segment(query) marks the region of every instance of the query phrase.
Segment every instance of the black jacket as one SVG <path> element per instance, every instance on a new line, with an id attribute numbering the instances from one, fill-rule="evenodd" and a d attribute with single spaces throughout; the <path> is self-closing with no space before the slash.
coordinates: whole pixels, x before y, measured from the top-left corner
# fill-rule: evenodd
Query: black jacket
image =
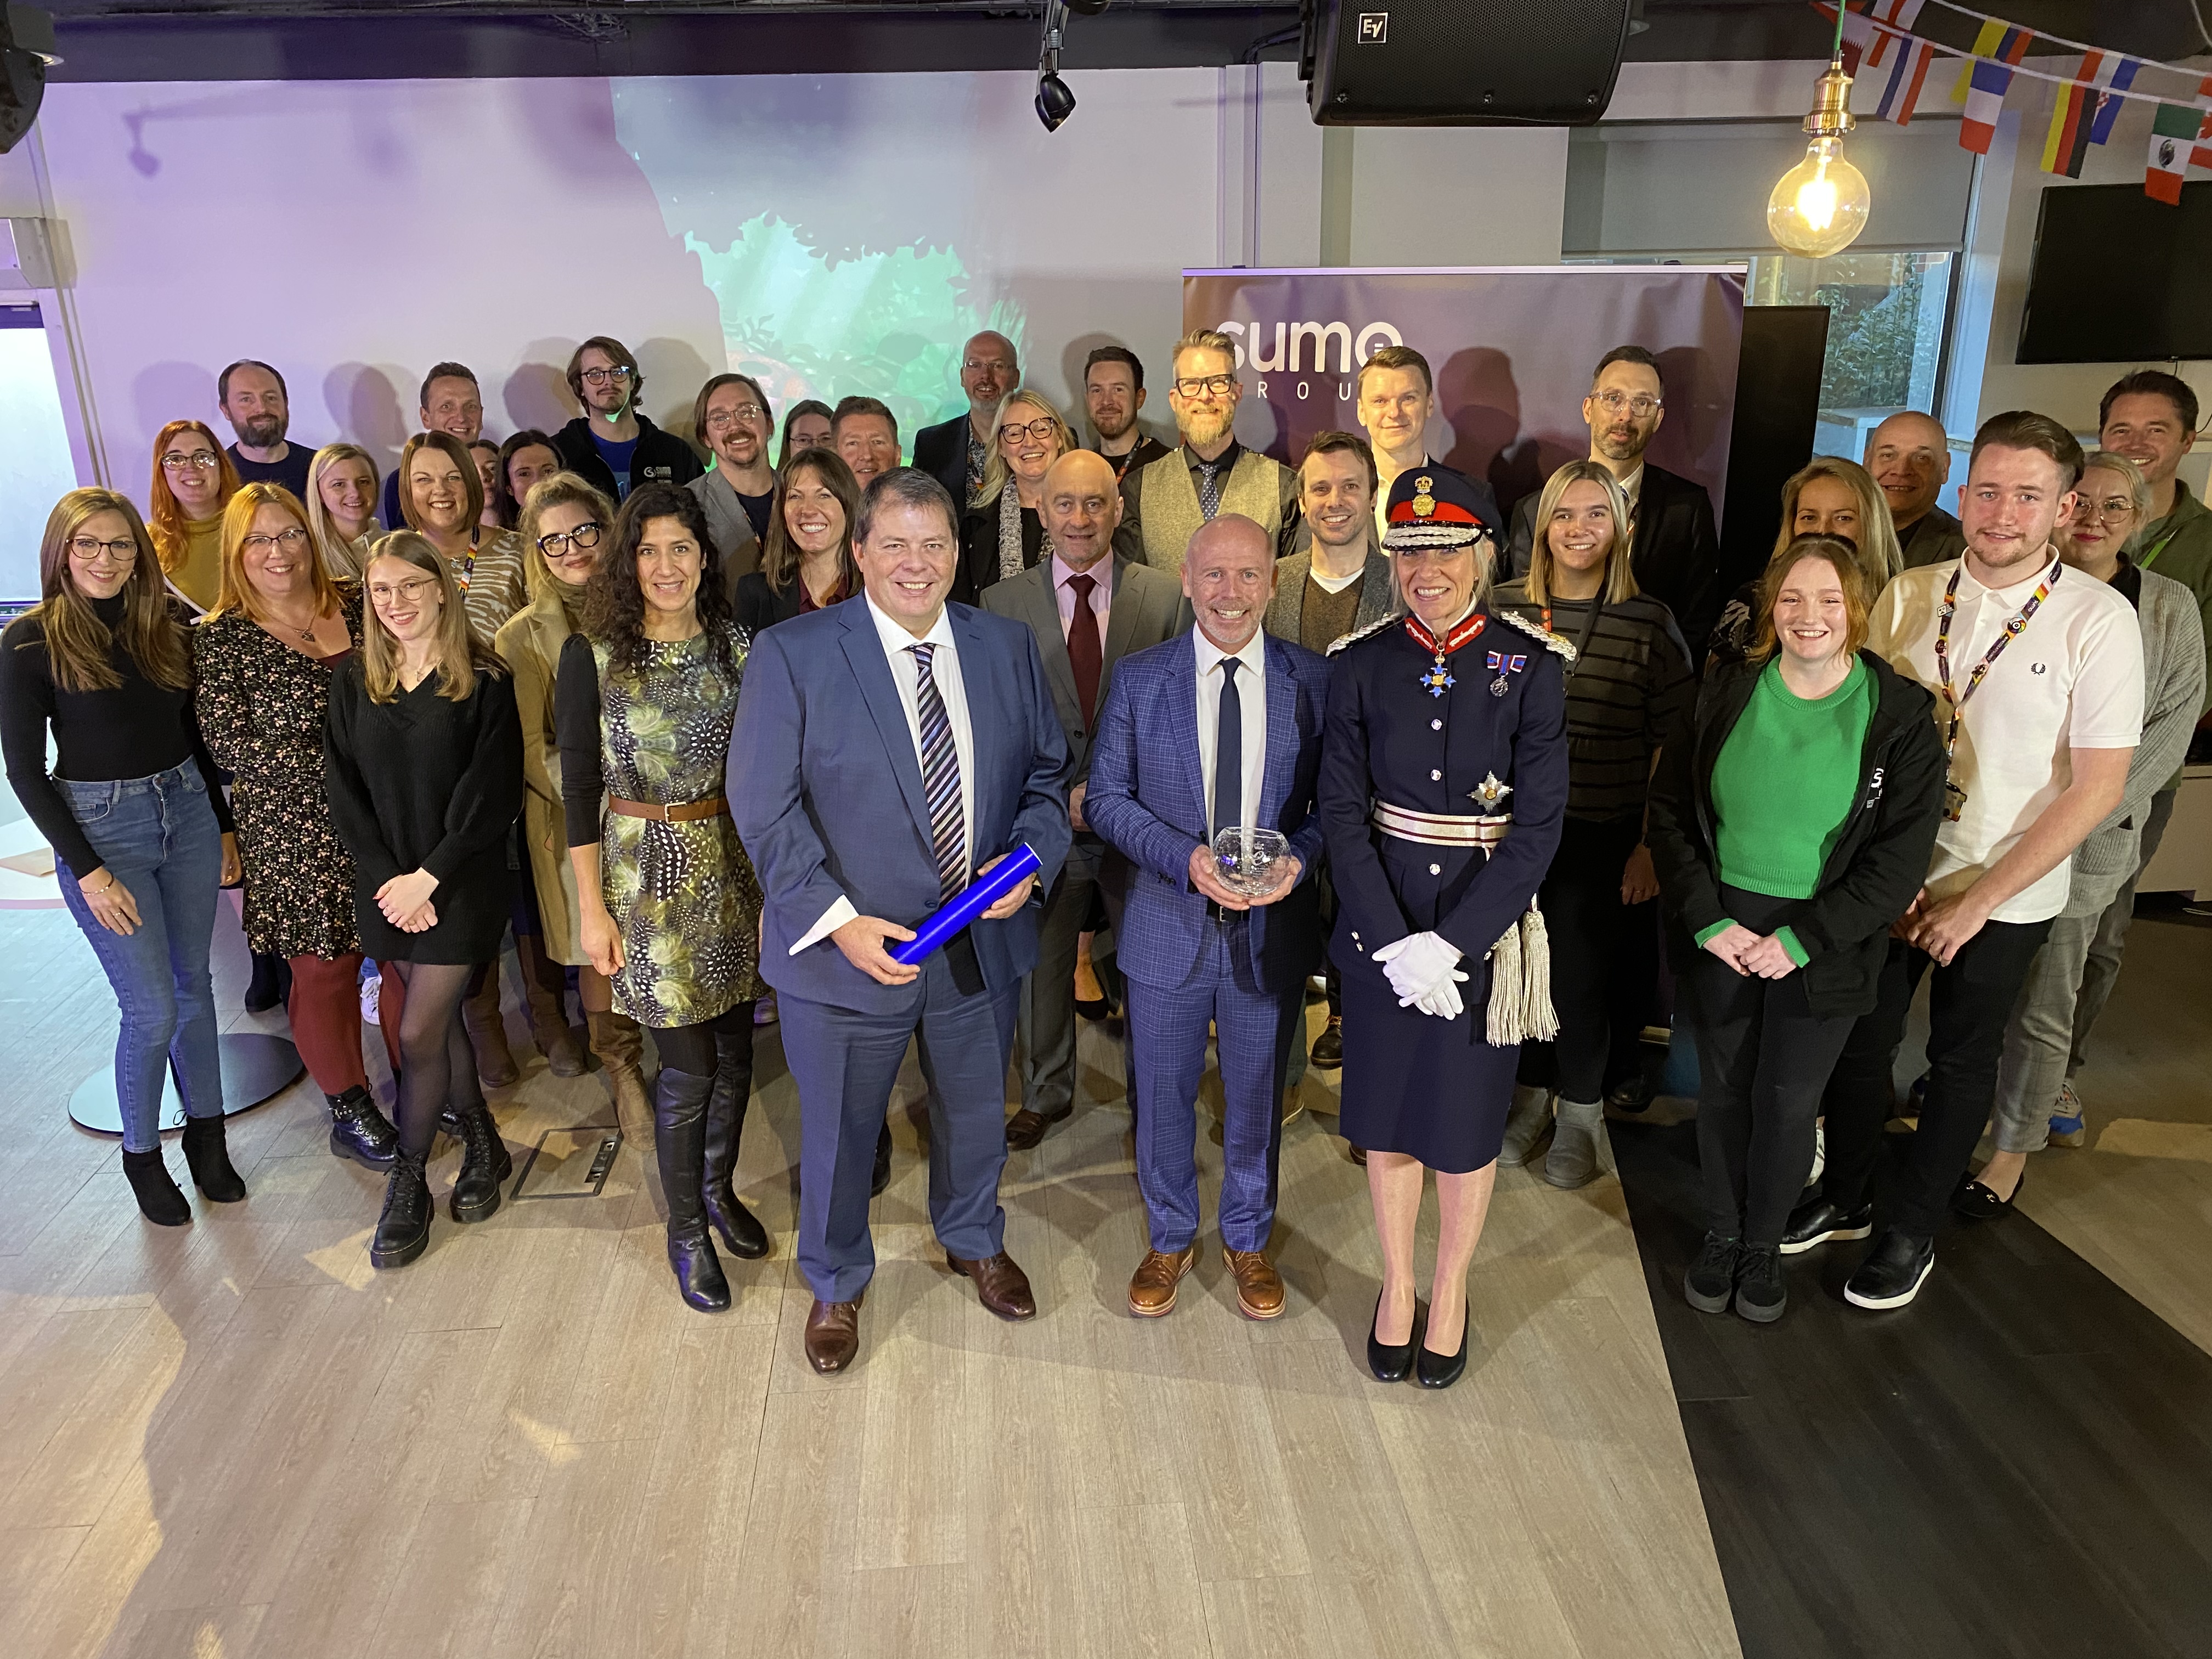
<path id="1" fill-rule="evenodd" d="M 631 489 L 647 482 L 665 482 L 684 486 L 702 475 L 706 469 L 684 439 L 659 428 L 641 412 L 636 416 L 639 430 L 630 471 Z M 554 434 L 554 444 L 563 466 L 605 492 L 610 499 L 618 499 L 614 474 L 599 453 L 587 416 L 579 415 Z"/>
<path id="2" fill-rule="evenodd" d="M 1000 579 L 1000 502 L 996 500 L 964 515 L 960 528 L 960 554 L 954 584 L 949 596 L 953 602 L 980 605 L 981 592 Z M 1039 514 L 1033 508 L 1020 509 L 1024 569 L 1033 568 L 1044 559 L 1045 534 Z"/>
<path id="3" fill-rule="evenodd" d="M 1890 927 L 1905 911 L 1924 883 L 1940 820 L 1946 764 L 1929 692 L 1898 674 L 1872 652 L 1860 657 L 1875 679 L 1875 706 L 1863 745 L 1857 806 L 1829 853 L 1805 915 L 1790 924 L 1809 959 L 1801 970 L 1812 1012 L 1824 1018 L 1860 1014 L 1873 1009 Z M 1667 744 L 1652 784 L 1646 833 L 1670 922 L 1669 944 L 1679 969 L 1695 958 L 1694 935 L 1726 918 L 1715 853 L 1711 779 L 1720 751 L 1747 704 L 1764 665 L 1739 661 L 1718 668 L 1703 684 L 1689 720 Z"/>
<path id="4" fill-rule="evenodd" d="M 1720 550 L 1711 501 L 1705 487 L 1646 461 L 1640 485 L 1632 552 L 1632 566 L 1639 590 L 1663 601 L 1672 612 L 1688 647 L 1693 665 L 1703 663 L 1709 636 L 1723 603 L 1718 569 Z M 1528 574 L 1540 491 L 1523 497 L 1515 508 L 1509 541 L 1510 575 L 1516 578 Z"/>
<path id="5" fill-rule="evenodd" d="M 967 441 L 969 427 L 969 416 L 964 411 L 951 419 L 918 430 L 915 436 L 910 459 L 911 465 L 936 477 L 945 487 L 955 504 L 956 516 L 965 516 L 969 503 L 967 475 Z"/>

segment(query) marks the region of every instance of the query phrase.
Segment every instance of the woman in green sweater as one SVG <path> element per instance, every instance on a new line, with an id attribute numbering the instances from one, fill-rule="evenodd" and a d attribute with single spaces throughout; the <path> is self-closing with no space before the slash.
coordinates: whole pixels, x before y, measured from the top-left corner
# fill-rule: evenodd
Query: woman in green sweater
<path id="1" fill-rule="evenodd" d="M 1710 1231 L 1685 1280 L 1687 1299 L 1703 1312 L 1736 1311 L 1762 1323 L 1779 1317 L 1786 1306 L 1778 1251 L 1790 1208 L 1808 1180 L 1822 1090 L 1857 1016 L 1872 1008 L 1889 928 L 1919 891 L 1941 814 L 1945 760 L 1929 696 L 1863 647 L 1874 595 L 1848 539 L 1818 534 L 1797 537 L 1774 556 L 1759 586 L 1753 647 L 1744 661 L 1721 668 L 1703 686 L 1687 734 L 1666 744 L 1651 795 L 1648 836 L 1667 909 L 1680 927 L 1678 971 L 1687 994 L 1702 1072 L 1697 1132 Z"/>

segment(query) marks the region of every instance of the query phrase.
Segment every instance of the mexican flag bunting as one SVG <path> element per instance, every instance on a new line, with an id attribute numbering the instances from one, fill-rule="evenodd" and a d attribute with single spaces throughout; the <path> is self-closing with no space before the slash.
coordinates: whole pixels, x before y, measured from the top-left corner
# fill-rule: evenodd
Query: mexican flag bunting
<path id="1" fill-rule="evenodd" d="M 2157 106 L 2150 143 L 2145 187 L 2150 197 L 2178 207 L 2186 172 L 2197 149 L 2197 142 L 2206 125 L 2204 112 L 2193 105 L 2160 104 Z"/>

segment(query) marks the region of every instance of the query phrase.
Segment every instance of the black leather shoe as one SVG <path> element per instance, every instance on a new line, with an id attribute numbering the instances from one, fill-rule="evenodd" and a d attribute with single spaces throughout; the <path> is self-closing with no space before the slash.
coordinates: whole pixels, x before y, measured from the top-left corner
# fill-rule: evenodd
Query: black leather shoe
<path id="1" fill-rule="evenodd" d="M 480 1223 L 495 1212 L 501 1204 L 501 1186 L 506 1176 L 499 1166 L 504 1160 L 511 1169 L 497 1126 L 485 1106 L 479 1104 L 460 1113 L 460 1135 L 464 1150 L 463 1163 L 452 1190 L 449 1205 L 452 1219 L 459 1224 Z"/>
<path id="2" fill-rule="evenodd" d="M 122 1162 L 124 1170 L 144 1218 L 156 1224 L 173 1227 L 188 1224 L 192 1218 L 189 1202 L 167 1170 L 159 1146 L 146 1152 L 124 1152 Z"/>
<path id="3" fill-rule="evenodd" d="M 1074 1011 L 1081 1018 L 1096 1023 L 1104 1021 L 1109 1015 L 1110 1005 L 1107 999 L 1103 997 L 1096 999 L 1076 998 L 1073 1001 Z"/>
<path id="4" fill-rule="evenodd" d="M 1628 1115 L 1641 1114 L 1648 1109 L 1654 1097 L 1654 1091 L 1650 1082 L 1639 1073 L 1616 1085 L 1605 1095 L 1604 1103 L 1608 1109 Z"/>
<path id="5" fill-rule="evenodd" d="M 332 1120 L 329 1144 L 331 1152 L 380 1172 L 389 1170 L 398 1154 L 398 1138 L 392 1125 L 386 1120 L 364 1087 L 356 1085 L 339 1096 L 326 1096 Z"/>
<path id="6" fill-rule="evenodd" d="M 1778 1246 L 1770 1245 L 1744 1245 L 1739 1255 L 1735 1286 L 1735 1310 L 1741 1316 L 1753 1322 L 1768 1323 L 1779 1319 L 1786 1309 L 1787 1297 Z"/>
<path id="7" fill-rule="evenodd" d="M 2025 1182 L 2024 1170 L 2017 1180 L 2012 1196 L 2002 1198 L 1978 1179 L 1964 1178 L 1952 1197 L 1950 1206 L 1953 1214 L 1964 1221 L 1980 1222 L 1997 1219 L 2010 1212 Z"/>
<path id="8" fill-rule="evenodd" d="M 1935 1256 L 1932 1239 L 1919 1239 L 1893 1231 L 1885 1232 L 1845 1285 L 1844 1296 L 1852 1305 L 1873 1311 L 1905 1306 L 1912 1301 L 1931 1270 Z"/>
<path id="9" fill-rule="evenodd" d="M 1310 1053 L 1310 1062 L 1316 1069 L 1328 1070 L 1340 1069 L 1343 1062 L 1343 1052 L 1340 1016 L 1331 1014 L 1322 1032 L 1316 1037 Z"/>
<path id="10" fill-rule="evenodd" d="M 397 1156 L 389 1177 L 385 1201 L 370 1246 L 371 1265 L 379 1270 L 404 1267 L 421 1255 L 427 1245 L 434 1206 L 424 1174 L 424 1157 L 407 1154 L 404 1150 Z"/>
<path id="11" fill-rule="evenodd" d="M 664 1066 L 656 1080 L 653 1093 L 655 1152 L 667 1212 L 667 1255 L 685 1304 L 700 1311 L 719 1312 L 730 1307 L 730 1289 L 708 1234 L 704 1197 L 706 1113 L 714 1079 Z"/>
<path id="12" fill-rule="evenodd" d="M 1699 1253 L 1685 1273 L 1685 1298 L 1694 1310 L 1709 1314 L 1725 1314 L 1734 1294 L 1741 1244 L 1739 1239 L 1721 1237 L 1708 1231 Z"/>
<path id="13" fill-rule="evenodd" d="M 182 1150 L 195 1183 L 204 1198 L 217 1203 L 235 1203 L 247 1197 L 246 1187 L 228 1156 L 224 1119 L 220 1115 L 187 1118 L 181 1139 Z"/>
<path id="14" fill-rule="evenodd" d="M 693 1230 L 679 1232 L 672 1227 L 667 1238 L 667 1255 L 677 1279 L 682 1300 L 696 1310 L 710 1312 L 726 1311 L 731 1305 L 731 1294 L 726 1278 L 703 1223 Z"/>
<path id="15" fill-rule="evenodd" d="M 1402 1382 L 1411 1372 L 1414 1361 L 1414 1348 L 1419 1332 L 1418 1303 L 1413 1328 L 1405 1344 L 1392 1346 L 1382 1344 L 1375 1333 L 1379 1322 L 1382 1297 L 1379 1292 L 1376 1309 L 1367 1344 L 1367 1360 L 1370 1371 L 1378 1381 L 1388 1382 Z"/>
<path id="16" fill-rule="evenodd" d="M 1815 1198 L 1799 1203 L 1789 1218 L 1779 1249 L 1783 1255 L 1803 1253 L 1827 1242 L 1845 1242 L 1868 1238 L 1872 1233 L 1873 1206 L 1870 1201 L 1846 1212 L 1825 1198 Z"/>
<path id="17" fill-rule="evenodd" d="M 1415 1381 L 1419 1387 L 1433 1389 L 1448 1389 L 1459 1380 L 1466 1370 L 1471 1322 L 1470 1307 L 1463 1316 L 1462 1337 L 1457 1352 L 1448 1356 L 1437 1353 L 1422 1346 L 1415 1362 Z"/>
<path id="18" fill-rule="evenodd" d="M 892 1141 L 887 1121 L 880 1133 L 876 1147 L 871 1180 L 871 1197 L 880 1195 L 885 1190 L 890 1179 Z"/>

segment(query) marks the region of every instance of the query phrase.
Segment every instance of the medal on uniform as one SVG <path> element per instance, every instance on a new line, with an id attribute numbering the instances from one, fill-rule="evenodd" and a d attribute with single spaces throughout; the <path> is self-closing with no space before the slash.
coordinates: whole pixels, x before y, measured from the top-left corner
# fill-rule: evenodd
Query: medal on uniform
<path id="1" fill-rule="evenodd" d="M 1469 798 L 1483 808 L 1486 813 L 1494 815 L 1501 810 L 1504 798 L 1513 792 L 1513 787 L 1501 782 L 1492 771 L 1486 775 L 1481 785 L 1469 793 Z"/>
<path id="2" fill-rule="evenodd" d="M 1510 685 L 1508 674 L 1521 672 L 1525 668 L 1528 659 L 1526 653 L 1509 653 L 1500 651 L 1490 651 L 1486 656 L 1486 666 L 1497 674 L 1489 689 L 1493 696 L 1503 697 L 1507 694 Z"/>
<path id="3" fill-rule="evenodd" d="M 1487 618 L 1478 611 L 1465 618 L 1439 641 L 1417 617 L 1409 615 L 1403 619 L 1407 632 L 1424 648 L 1432 653 L 1432 663 L 1417 682 L 1432 698 L 1442 698 L 1457 682 L 1447 665 L 1447 658 L 1481 633 Z"/>

